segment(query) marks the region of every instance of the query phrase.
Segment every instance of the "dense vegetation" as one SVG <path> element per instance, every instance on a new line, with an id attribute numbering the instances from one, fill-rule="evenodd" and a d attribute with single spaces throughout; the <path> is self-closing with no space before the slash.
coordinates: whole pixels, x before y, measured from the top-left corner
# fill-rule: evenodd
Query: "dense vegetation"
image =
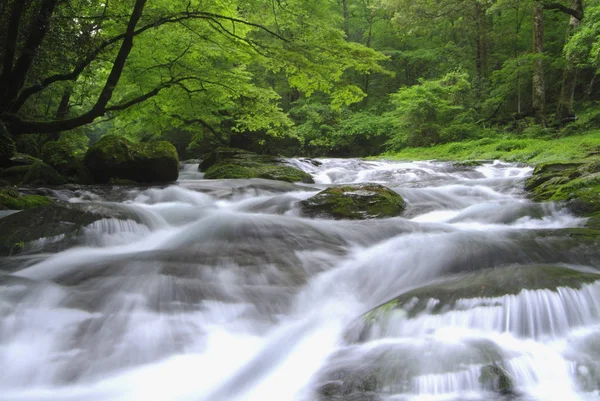
<path id="1" fill-rule="evenodd" d="M 600 83 L 600 0 L 566 0 L 553 2 L 538 0 L 230 0 L 224 1 L 110 0 L 6 0 L 0 6 L 0 165 L 16 151 L 39 158 L 53 166 L 75 166 L 89 146 L 105 134 L 118 135 L 134 142 L 166 140 L 174 144 L 181 159 L 196 157 L 219 146 L 238 147 L 263 153 L 348 156 L 368 156 L 410 148 L 467 141 L 473 146 L 485 145 L 497 140 L 517 143 L 515 150 L 524 151 L 536 141 L 576 135 L 600 128 Z M 447 147 L 449 159 L 462 145 Z M 492 150 L 474 156 L 493 157 Z"/>

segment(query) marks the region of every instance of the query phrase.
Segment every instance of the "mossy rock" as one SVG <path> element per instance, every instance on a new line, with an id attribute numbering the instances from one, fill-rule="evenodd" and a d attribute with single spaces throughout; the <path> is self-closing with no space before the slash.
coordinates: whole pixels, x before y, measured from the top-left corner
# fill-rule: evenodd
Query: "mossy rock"
<path id="1" fill-rule="evenodd" d="M 506 370 L 502 367 L 495 364 L 490 364 L 481 368 L 481 373 L 479 379 L 480 382 L 486 390 L 496 392 L 505 395 L 512 394 L 514 390 L 513 380 Z"/>
<path id="2" fill-rule="evenodd" d="M 0 120 L 0 167 L 10 167 L 11 163 L 10 160 L 16 152 L 16 145 L 4 123 Z"/>
<path id="3" fill-rule="evenodd" d="M 403 308 L 411 317 L 425 310 L 430 300 L 434 299 L 440 301 L 428 312 L 437 313 L 455 306 L 460 299 L 479 298 L 496 298 L 508 295 L 515 295 L 524 290 L 538 290 L 543 289 L 555 291 L 560 287 L 574 288 L 578 289 L 584 285 L 600 280 L 600 274 L 580 271 L 558 266 L 542 265 L 538 266 L 510 266 L 506 267 L 480 270 L 451 278 L 443 282 L 426 286 L 410 291 L 374 310 L 390 310 L 394 308 Z"/>
<path id="4" fill-rule="evenodd" d="M 82 229 L 96 221 L 107 218 L 129 219 L 140 222 L 137 216 L 121 208 L 82 203 L 76 204 L 54 203 L 54 204 L 27 209 L 0 219 L 0 223 L 3 228 L 0 233 L 0 256 L 5 256 L 26 250 L 28 244 L 41 238 L 55 238 L 59 236 L 63 236 L 60 241 L 50 242 L 40 251 L 59 251 L 77 245 L 81 245 L 79 235 Z"/>
<path id="5" fill-rule="evenodd" d="M 587 162 L 571 163 L 549 163 L 538 165 L 535 169 L 533 175 L 526 181 L 525 189 L 530 192 L 532 198 L 537 201 L 550 201 L 565 202 L 571 210 L 578 215 L 589 216 L 600 211 L 600 162 L 596 160 Z"/>
<path id="6" fill-rule="evenodd" d="M 0 180 L 7 182 L 12 185 L 19 185 L 23 180 L 26 174 L 27 174 L 31 167 L 30 165 L 22 165 L 20 166 L 16 166 L 7 168 L 0 170 Z"/>
<path id="7" fill-rule="evenodd" d="M 63 142 L 57 141 L 49 141 L 42 147 L 41 156 L 43 161 L 54 168 L 59 173 L 65 176 L 74 176 L 78 174 L 77 161 L 73 151 L 69 145 Z"/>
<path id="8" fill-rule="evenodd" d="M 37 162 L 30 166 L 21 183 L 25 185 L 60 185 L 64 184 L 68 181 L 49 165 L 45 163 L 41 162 Z"/>
<path id="9" fill-rule="evenodd" d="M 15 153 L 11 159 L 11 164 L 13 167 L 18 166 L 30 166 L 38 162 L 41 162 L 41 160 L 28 154 L 20 153 Z"/>
<path id="10" fill-rule="evenodd" d="M 243 179 L 260 178 L 290 182 L 295 182 L 314 183 L 311 175 L 295 167 L 284 165 L 281 160 L 273 156 L 267 155 L 261 155 L 243 150 L 232 148 L 219 148 L 205 156 L 204 160 L 199 164 L 199 171 L 206 171 L 204 178 L 209 179 Z"/>
<path id="11" fill-rule="evenodd" d="M 368 183 L 362 184 L 348 185 L 329 188 L 306 200 L 300 202 L 301 207 L 304 214 L 311 217 L 319 217 L 339 219 L 363 219 L 392 217 L 400 215 L 405 209 L 406 205 L 403 199 L 400 195 L 388 188 L 378 184 Z"/>
<path id="12" fill-rule="evenodd" d="M 219 163 L 209 168 L 204 177 L 206 179 L 242 179 L 259 178 L 289 182 L 299 182 L 310 183 L 314 182 L 309 174 L 299 169 L 290 166 L 253 164 L 240 165 L 236 164 L 225 164 Z"/>
<path id="13" fill-rule="evenodd" d="M 35 195 L 26 195 L 22 196 L 18 191 L 10 188 L 0 189 L 0 209 L 7 210 L 5 209 L 18 210 L 27 209 L 50 204 L 54 203 L 51 199 L 45 196 Z"/>
<path id="14" fill-rule="evenodd" d="M 217 164 L 234 164 L 243 165 L 248 163 L 255 164 L 275 164 L 280 163 L 280 160 L 274 156 L 266 155 L 262 155 L 236 148 L 218 148 L 213 151 L 204 155 L 203 159 L 199 164 L 199 171 L 203 172 L 208 171 L 209 168 Z"/>
<path id="15" fill-rule="evenodd" d="M 162 141 L 136 144 L 124 138 L 113 135 L 109 135 L 102 138 L 90 147 L 84 158 L 84 164 L 89 170 L 95 182 L 103 184 L 108 183 L 111 178 L 130 180 L 144 183 L 177 181 L 179 173 L 179 162 L 177 152 L 174 146 L 168 142 Z"/>

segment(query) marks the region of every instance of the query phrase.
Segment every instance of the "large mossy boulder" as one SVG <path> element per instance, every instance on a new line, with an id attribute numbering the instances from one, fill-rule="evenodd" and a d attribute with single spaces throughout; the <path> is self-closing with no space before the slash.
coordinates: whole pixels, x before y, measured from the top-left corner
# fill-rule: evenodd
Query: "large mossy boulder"
<path id="1" fill-rule="evenodd" d="M 232 148 L 219 148 L 205 156 L 199 167 L 199 171 L 205 171 L 205 179 L 242 179 L 259 178 L 291 182 L 295 182 L 314 183 L 311 175 L 297 168 L 284 164 L 281 160 L 276 157 L 268 155 L 261 155 L 243 150 Z"/>
<path id="2" fill-rule="evenodd" d="M 306 200 L 300 202 L 302 212 L 309 217 L 315 217 L 339 219 L 364 219 L 394 217 L 399 215 L 405 210 L 406 205 L 402 197 L 397 193 L 388 188 L 378 184 L 370 183 L 357 184 L 334 187 L 329 188 Z"/>
<path id="3" fill-rule="evenodd" d="M 551 163 L 541 164 L 536 167 L 532 175 L 525 183 L 525 187 L 530 193 L 532 198 L 537 201 L 560 201 L 565 202 L 573 212 L 589 217 L 600 212 L 600 161 L 595 160 L 576 163 Z"/>
<path id="4" fill-rule="evenodd" d="M 84 203 L 77 204 L 57 203 L 24 210 L 0 219 L 1 228 L 0 235 L 0 257 L 21 252 L 28 249 L 31 243 L 42 238 L 46 239 L 43 248 L 37 250 L 46 252 L 59 251 L 77 245 L 81 245 L 81 234 L 83 229 L 94 222 L 102 219 L 113 218 L 124 220 L 128 219 L 140 222 L 138 216 L 124 209 Z"/>
<path id="5" fill-rule="evenodd" d="M 16 190 L 8 188 L 0 188 L 0 210 L 19 210 L 32 208 L 53 203 L 52 199 L 48 197 L 40 195 L 22 195 Z"/>
<path id="6" fill-rule="evenodd" d="M 53 168 L 47 164 L 42 162 L 37 162 L 30 166 L 22 180 L 21 184 L 38 186 L 45 185 L 62 185 L 68 182 L 67 180 Z"/>
<path id="7" fill-rule="evenodd" d="M 134 143 L 124 138 L 113 135 L 109 135 L 102 138 L 90 147 L 84 158 L 84 164 L 89 170 L 95 182 L 103 184 L 108 183 L 111 178 L 130 180 L 143 183 L 164 182 L 169 182 L 177 180 L 179 173 L 179 162 L 177 152 L 174 146 L 168 142 L 163 141 L 144 143 Z"/>

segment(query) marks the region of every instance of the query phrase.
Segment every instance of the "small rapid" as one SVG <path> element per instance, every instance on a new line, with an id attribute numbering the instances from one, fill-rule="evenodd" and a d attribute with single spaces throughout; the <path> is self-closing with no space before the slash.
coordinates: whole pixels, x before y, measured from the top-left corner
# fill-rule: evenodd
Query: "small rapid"
<path id="1" fill-rule="evenodd" d="M 471 167 L 441 162 L 400 162 L 329 159 L 290 159 L 286 162 L 312 174 L 316 184 L 296 184 L 267 180 L 205 180 L 195 164 L 183 165 L 178 183 L 161 187 L 97 187 L 57 190 L 56 197 L 75 206 L 110 211 L 113 215 L 90 223 L 76 235 L 44 237 L 23 245 L 19 255 L 0 258 L 0 400 L 5 401 L 152 401 L 285 401 L 465 401 L 469 400 L 586 401 L 600 398 L 600 300 L 599 251 L 596 243 L 571 233 L 586 222 L 557 204 L 531 202 L 525 195 L 522 182 L 533 172 L 530 167 L 495 161 Z M 299 203 L 334 184 L 377 182 L 401 194 L 408 206 L 401 217 L 360 221 L 313 219 L 303 216 Z"/>

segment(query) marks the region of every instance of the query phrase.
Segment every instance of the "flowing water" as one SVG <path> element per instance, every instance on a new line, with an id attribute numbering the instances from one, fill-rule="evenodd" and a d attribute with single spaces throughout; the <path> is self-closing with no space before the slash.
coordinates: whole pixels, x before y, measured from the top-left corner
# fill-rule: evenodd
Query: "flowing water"
<path id="1" fill-rule="evenodd" d="M 376 322 L 369 321 L 370 310 L 406 292 L 465 274 L 475 275 L 494 267 L 512 275 L 517 269 L 550 264 L 591 272 L 600 268 L 598 249 L 566 234 L 565 228 L 582 226 L 585 222 L 557 205 L 532 203 L 526 199 L 521 186 L 532 168 L 494 162 L 475 167 L 456 167 L 449 163 L 420 162 L 410 163 L 323 159 L 318 163 L 297 159 L 288 161 L 311 173 L 318 184 L 292 184 L 263 180 L 204 180 L 196 165 L 185 165 L 175 186 L 148 188 L 96 188 L 58 191 L 54 195 L 73 203 L 95 203 L 133 216 L 100 220 L 84 229 L 83 244 L 51 254 L 45 246 L 65 239 L 58 236 L 28 244 L 28 252 L 0 261 L 0 400 L 244 401 L 423 400 L 589 400 L 600 399 L 600 285 L 590 282 L 575 288 L 528 289 L 490 298 L 464 298 L 451 307 L 434 311 L 435 299 L 415 315 L 395 309 Z M 363 221 L 342 221 L 302 218 L 298 203 L 332 184 L 378 182 L 402 194 L 409 206 L 402 217 Z M 490 363 L 500 364 L 513 383 L 510 394 L 501 394 L 487 386 L 481 376 Z"/>

